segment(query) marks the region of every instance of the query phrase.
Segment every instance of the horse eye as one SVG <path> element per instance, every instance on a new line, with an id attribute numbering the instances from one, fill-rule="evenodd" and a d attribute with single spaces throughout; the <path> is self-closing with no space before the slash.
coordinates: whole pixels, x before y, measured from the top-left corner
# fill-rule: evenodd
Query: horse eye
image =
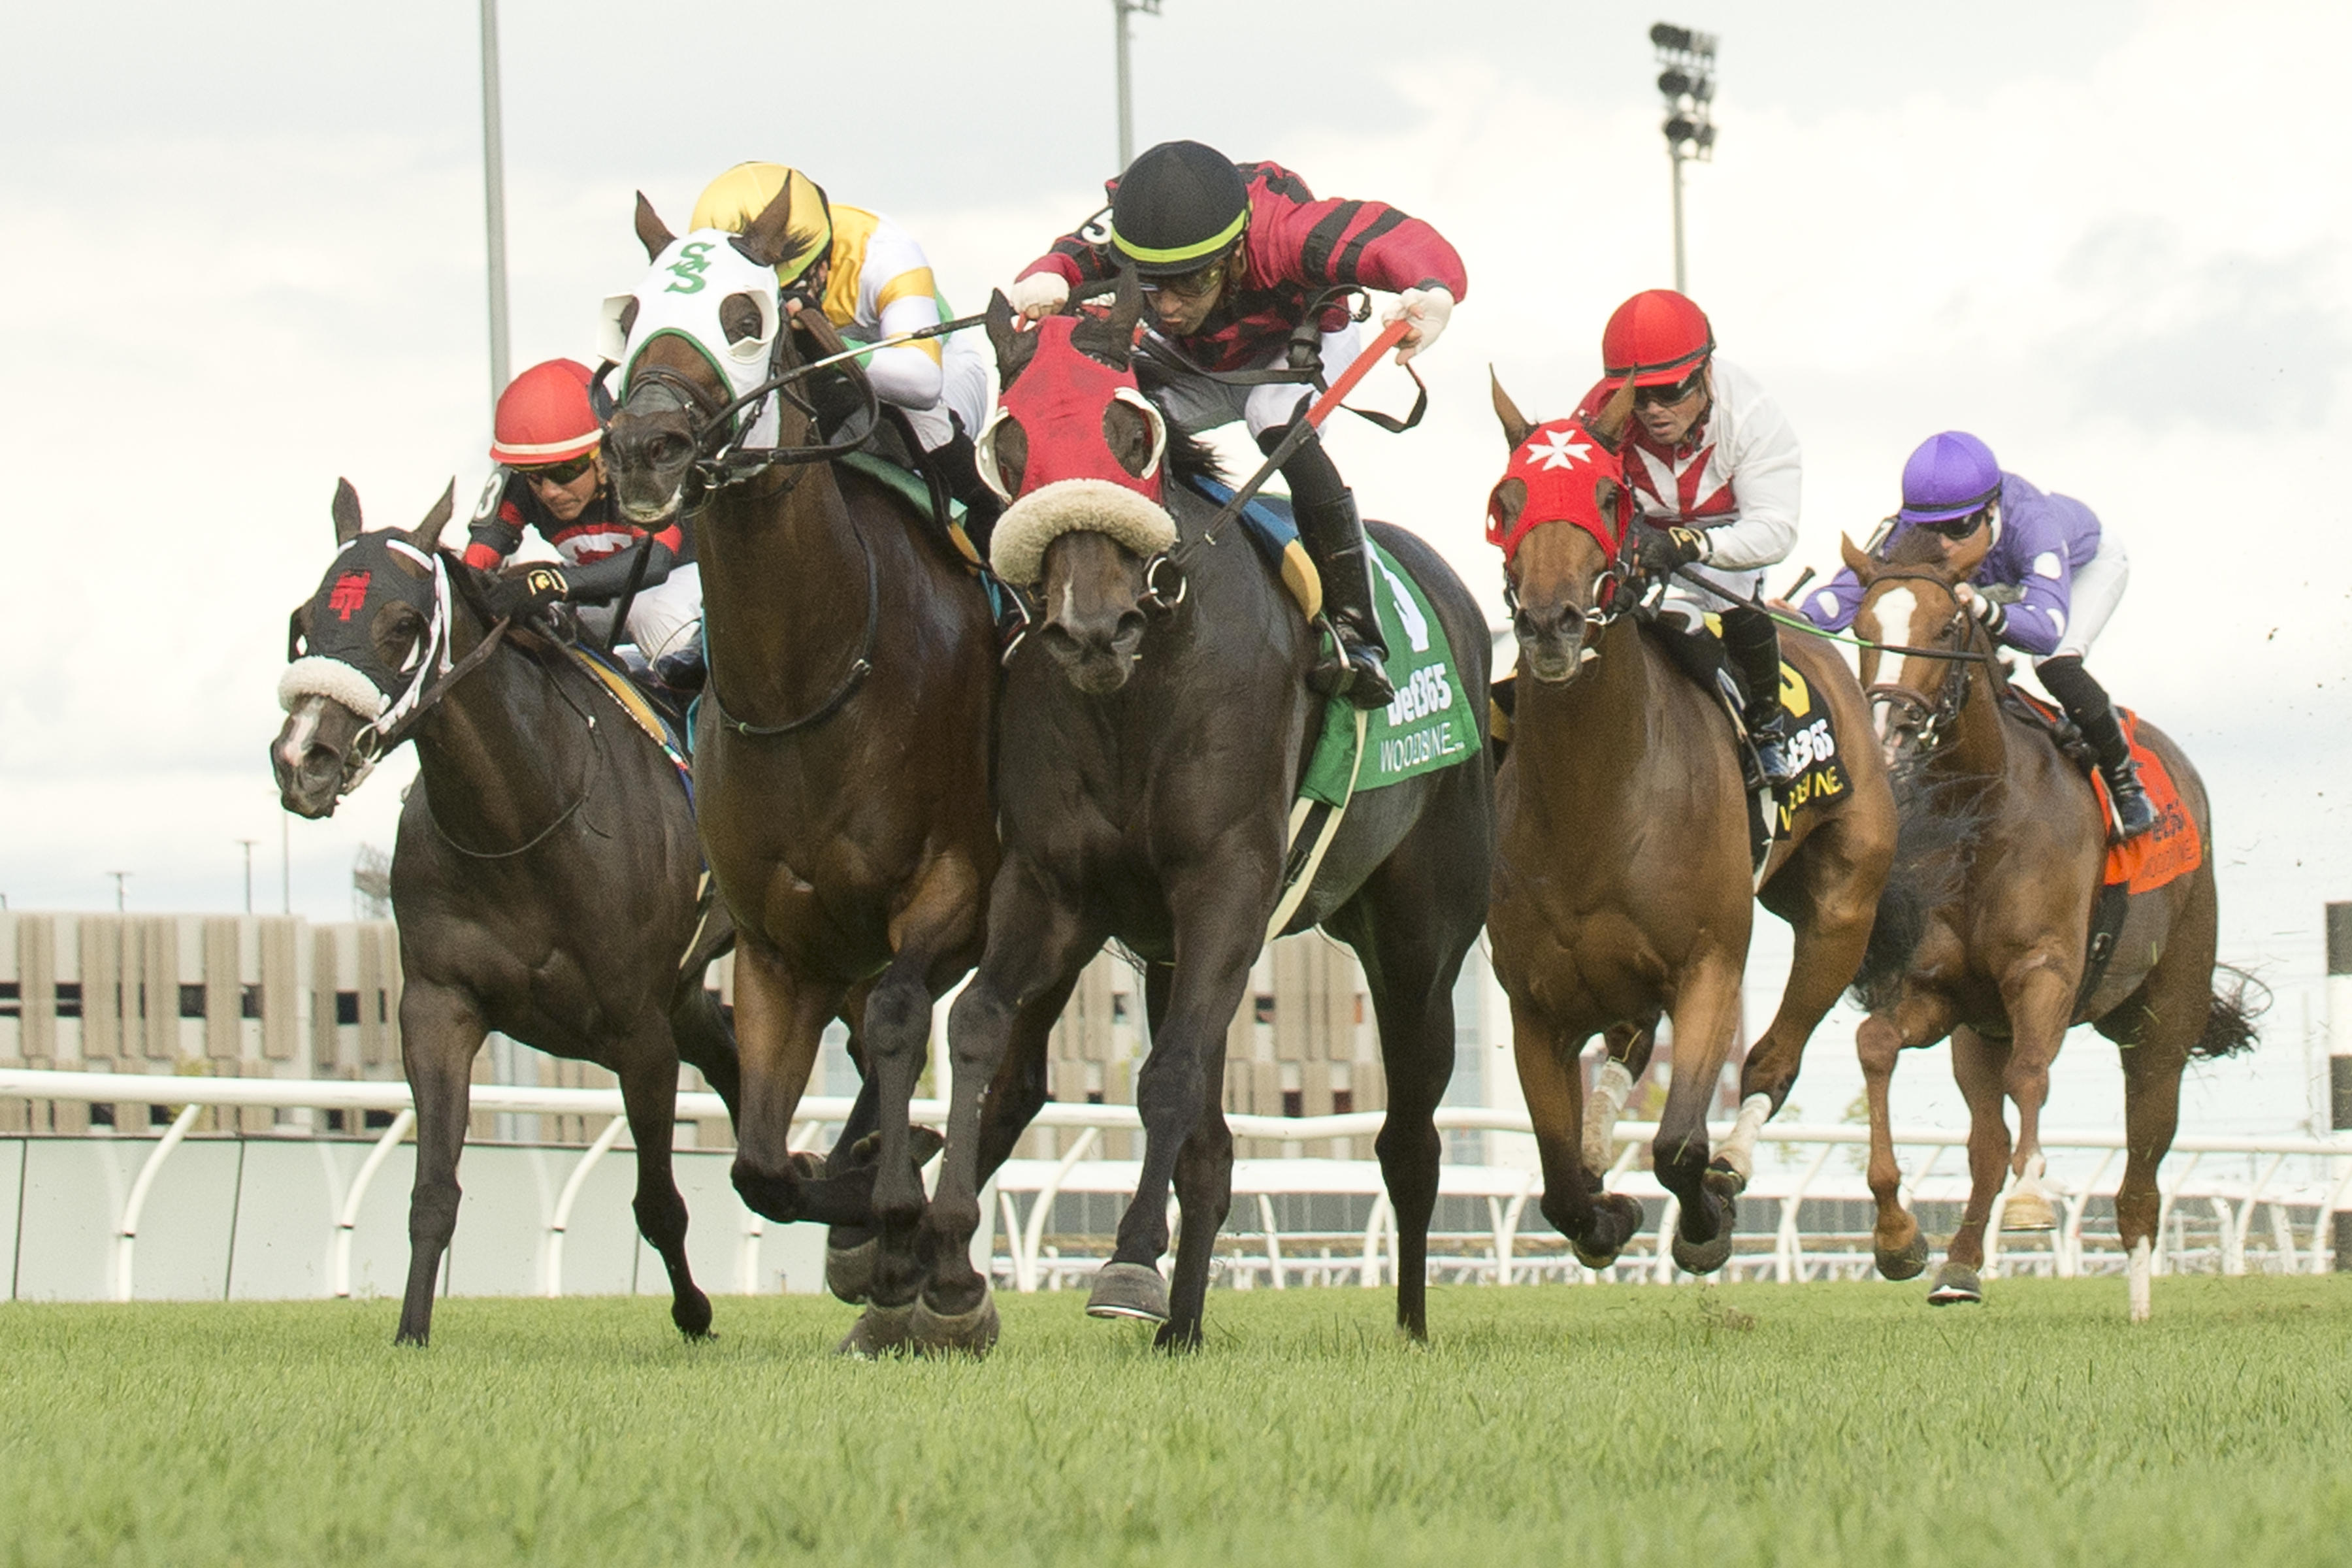
<path id="1" fill-rule="evenodd" d="M 719 314 L 722 331 L 730 344 L 756 339 L 760 335 L 761 315 L 756 300 L 748 291 L 729 295 L 721 303 Z"/>

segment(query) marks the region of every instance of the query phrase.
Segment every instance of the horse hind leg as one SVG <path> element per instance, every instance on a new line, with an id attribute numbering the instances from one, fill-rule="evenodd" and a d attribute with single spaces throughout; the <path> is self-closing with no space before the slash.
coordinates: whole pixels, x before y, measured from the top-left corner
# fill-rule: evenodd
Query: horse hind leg
<path id="1" fill-rule="evenodd" d="M 400 1004 L 404 1067 L 416 1110 L 416 1152 L 409 1216 L 411 1258 L 395 1343 L 423 1346 L 429 1342 L 434 1293 L 456 1223 L 462 1193 L 456 1175 L 467 1132 L 471 1064 L 488 1031 L 473 999 L 451 988 L 416 981 L 404 990 Z"/>
<path id="2" fill-rule="evenodd" d="M 2112 1036 L 2129 1047 L 2121 1052 L 2125 1079 L 2127 1160 L 2116 1202 L 2119 1237 L 2127 1259 L 2127 1311 L 2131 1322 L 2146 1321 L 2151 1314 L 2153 1259 L 2161 1207 L 2158 1172 L 2177 1131 L 2180 1082 L 2189 1053 L 2203 1034 L 2215 1007 L 2212 985 L 2216 936 L 2213 896 L 2209 881 L 2173 931 L 2157 966 L 2134 997 L 2108 1016 L 2117 1023 Z M 2102 1033 L 2109 1032 L 2109 1020 L 2101 1020 Z"/>
<path id="3" fill-rule="evenodd" d="M 633 1037 L 619 1067 L 625 1110 L 635 1150 L 637 1185 L 633 1205 L 639 1230 L 661 1258 L 673 1291 L 672 1321 L 688 1340 L 708 1337 L 712 1313 L 709 1298 L 693 1281 L 686 1250 L 688 1214 L 674 1179 L 673 1149 L 677 1058 L 668 1039 L 647 1034 Z"/>
<path id="4" fill-rule="evenodd" d="M 2019 1131 L 2011 1163 L 2012 1182 L 2002 1216 L 2003 1232 L 2052 1231 L 2057 1225 L 2056 1214 L 2042 1184 L 2045 1161 L 2040 1146 L 2039 1121 L 2047 1098 L 2051 1068 L 2065 1037 L 2077 983 L 2050 968 L 2036 968 L 2010 988 L 2004 999 L 2012 1027 L 2012 1039 L 2003 1077 L 2003 1089 L 2019 1112 Z"/>

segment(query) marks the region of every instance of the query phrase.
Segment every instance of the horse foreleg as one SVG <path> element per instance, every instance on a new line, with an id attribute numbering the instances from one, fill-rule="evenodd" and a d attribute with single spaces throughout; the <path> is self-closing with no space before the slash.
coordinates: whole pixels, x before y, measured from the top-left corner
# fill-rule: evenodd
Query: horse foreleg
<path id="1" fill-rule="evenodd" d="M 1580 1263 L 1591 1268 L 1607 1268 L 1640 1227 L 1641 1205 L 1624 1196 L 1599 1191 L 1606 1169 L 1587 1171 L 1581 1138 L 1583 1089 L 1579 1058 L 1588 1036 L 1573 1034 L 1559 1026 L 1530 999 L 1514 994 L 1510 998 L 1515 1062 L 1538 1147 L 1544 1187 L 1539 1207 L 1547 1220 L 1570 1242 Z"/>
<path id="2" fill-rule="evenodd" d="M 2003 1212 L 2003 1231 L 2050 1231 L 2056 1226 L 2056 1215 L 2041 1184 L 2044 1163 L 2039 1138 L 2039 1119 L 2048 1093 L 2051 1068 L 2064 1040 L 2080 976 L 2063 973 L 2043 963 L 2025 969 L 2002 989 L 2013 1036 L 2002 1087 L 2020 1112 L 2019 1131 L 2011 1163 L 2014 1182 Z"/>
<path id="3" fill-rule="evenodd" d="M 1985 1260 L 1984 1237 L 1991 1209 L 2007 1173 L 2011 1143 L 2004 1114 L 2002 1079 L 2008 1047 L 1989 1042 L 1974 1029 L 1963 1026 L 1951 1032 L 1953 1077 L 1969 1107 L 1970 1121 L 1968 1148 L 1972 1188 L 1960 1224 L 1948 1246 L 1947 1259 L 1928 1297 L 1933 1305 L 1981 1300 L 1980 1271 Z"/>
<path id="4" fill-rule="evenodd" d="M 1201 1343 L 1206 1293 L 1217 1236 L 1230 1210 L 1234 1140 L 1222 1108 L 1222 1039 L 1212 1066 L 1219 1069 L 1204 1074 L 1204 1096 L 1198 1120 L 1179 1152 L 1173 1176 L 1181 1225 L 1171 1295 L 1171 1318 L 1157 1333 L 1156 1343 L 1163 1348 L 1193 1349 Z"/>
<path id="5" fill-rule="evenodd" d="M 1707 952 L 1684 969 L 1671 1011 L 1674 1070 L 1653 1152 L 1654 1174 L 1680 1201 L 1681 1210 L 1673 1248 L 1675 1264 L 1692 1274 L 1711 1273 L 1729 1260 L 1737 1204 L 1710 1189 L 1706 1180 L 1710 1149 L 1706 1120 L 1737 1022 L 1742 966 L 1735 957 Z"/>
<path id="6" fill-rule="evenodd" d="M 1911 1279 L 1923 1270 L 1930 1251 L 1915 1216 L 1900 1205 L 1901 1173 L 1892 1139 L 1890 1086 L 1900 1050 L 1926 1046 L 1941 1037 L 1951 1028 L 1951 1006 L 1940 994 L 1906 994 L 1889 1013 L 1873 1013 L 1856 1030 L 1856 1049 L 1865 1081 L 1871 1138 L 1867 1180 L 1876 1205 L 1874 1247 L 1877 1270 L 1889 1280 Z"/>
<path id="7" fill-rule="evenodd" d="M 474 997 L 456 988 L 419 979 L 411 980 L 400 996 L 400 1018 L 404 1066 L 416 1111 L 415 1171 L 409 1220 L 412 1254 L 395 1343 L 423 1345 L 428 1342 L 436 1285 L 455 1226 L 461 1194 L 456 1173 L 467 1133 L 471 1066 L 488 1031 Z"/>
<path id="8" fill-rule="evenodd" d="M 1614 1130 L 1635 1082 L 1646 1072 L 1654 1052 L 1658 1013 L 1653 1012 L 1647 1018 L 1612 1026 L 1603 1036 L 1603 1056 L 1596 1070 L 1592 1093 L 1586 1101 L 1582 1125 L 1583 1158 L 1586 1167 L 1596 1173 L 1607 1172 L 1615 1157 Z"/>
<path id="9" fill-rule="evenodd" d="M 771 1220 L 791 1222 L 807 1219 L 862 1221 L 869 1205 L 847 1178 L 814 1184 L 787 1147 L 792 1123 L 816 1057 L 823 1028 L 839 1005 L 839 990 L 795 974 L 779 952 L 745 932 L 736 951 L 735 1019 L 741 1086 L 732 1181 L 746 1205 Z"/>
<path id="10" fill-rule="evenodd" d="M 1050 896 L 1021 863 L 1008 858 L 991 892 L 987 953 L 951 1008 L 949 1024 L 951 1085 L 944 1160 L 925 1222 L 930 1273 L 915 1309 L 926 1335 L 950 1324 L 993 1333 L 989 1282 L 970 1261 L 970 1239 L 978 1226 L 983 1146 L 1003 1136 L 983 1125 L 984 1099 L 989 1099 L 1018 1032 L 1027 1051 L 1041 1050 L 1040 1003 L 1050 999 L 1056 1013 L 1103 935 Z M 984 1348 L 966 1334 L 967 1348 Z M 984 1107 L 992 1123 L 998 1109 Z"/>
<path id="11" fill-rule="evenodd" d="M 2115 1202 L 2120 1242 L 2127 1258 L 2128 1313 L 2131 1321 L 2146 1321 L 2152 1310 L 2151 1276 L 2161 1205 L 2158 1171 L 2177 1131 L 2180 1081 L 2187 1059 L 2187 1047 L 2170 1040 L 2144 1042 L 2122 1053 L 2126 1089 L 2126 1165 Z"/>
<path id="12" fill-rule="evenodd" d="M 707 1336 L 711 1318 L 710 1301 L 693 1281 L 686 1252 L 688 1213 L 673 1178 L 673 1143 L 676 1116 L 677 1071 L 667 1038 L 650 1033 L 629 1041 L 620 1078 L 628 1125 L 635 1148 L 637 1184 L 633 1207 L 639 1230 L 661 1258 L 673 1291 L 673 1323 L 691 1340 Z"/>

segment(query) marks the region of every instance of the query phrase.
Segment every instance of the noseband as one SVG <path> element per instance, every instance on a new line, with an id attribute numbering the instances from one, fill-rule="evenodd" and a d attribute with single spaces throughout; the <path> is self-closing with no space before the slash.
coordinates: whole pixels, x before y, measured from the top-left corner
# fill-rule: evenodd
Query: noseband
<path id="1" fill-rule="evenodd" d="M 1931 753 L 1939 746 L 1966 702 L 1972 663 L 1990 661 L 1990 657 L 1964 647 L 1913 647 L 1879 642 L 1882 650 L 1901 652 L 1907 657 L 1935 658 L 1947 666 L 1938 696 L 1933 700 L 1913 689 L 1895 682 L 1874 682 L 1866 691 L 1874 708 L 1883 705 L 1898 709 L 1914 723 L 1913 732 L 1922 752 Z M 1873 581 L 1916 581 L 1932 583 L 1949 593 L 1950 585 L 1933 574 L 1917 573 L 1885 573 Z M 1956 602 L 1952 616 L 1937 635 L 1939 641 L 1962 629 L 1969 617 L 1967 609 Z"/>

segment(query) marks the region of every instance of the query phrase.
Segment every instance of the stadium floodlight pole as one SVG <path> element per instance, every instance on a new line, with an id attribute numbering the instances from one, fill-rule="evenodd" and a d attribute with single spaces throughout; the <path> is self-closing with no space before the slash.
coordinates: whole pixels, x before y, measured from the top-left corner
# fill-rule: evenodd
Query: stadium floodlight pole
<path id="1" fill-rule="evenodd" d="M 502 114 L 500 100 L 496 0 L 480 0 L 480 58 L 482 83 L 484 184 L 486 206 L 489 353 L 493 408 L 509 380 L 509 365 L 508 288 L 503 183 Z"/>
<path id="2" fill-rule="evenodd" d="M 290 916 L 290 812 L 281 812 L 281 912 Z"/>
<path id="3" fill-rule="evenodd" d="M 2352 902 L 2337 901 L 2326 904 L 2326 1009 L 2329 1051 L 2329 1074 L 2332 1130 L 2340 1135 L 2352 1131 Z M 2339 1272 L 2352 1272 L 2352 1210 L 2333 1215 L 2333 1268 Z M 2331 1185 L 2340 1192 L 2352 1171 L 2340 1158 L 2331 1174 Z M 2315 1253 L 2320 1238 L 2314 1237 Z"/>
<path id="4" fill-rule="evenodd" d="M 238 838 L 232 840 L 241 846 L 244 853 L 244 912 L 248 915 L 253 914 L 253 852 L 257 840 L 250 838 Z"/>
<path id="5" fill-rule="evenodd" d="M 1115 16 L 1118 170 L 1123 173 L 1134 159 L 1133 109 L 1131 79 L 1129 16 L 1137 11 L 1154 16 L 1160 15 L 1162 0 L 1112 0 Z"/>
<path id="6" fill-rule="evenodd" d="M 1676 291 L 1687 293 L 1684 207 L 1684 164 L 1687 160 L 1710 161 L 1716 134 L 1710 119 L 1717 37 L 1662 21 L 1649 32 L 1662 71 L 1656 81 L 1667 114 L 1662 128 L 1667 142 L 1672 174 L 1675 285 Z"/>

